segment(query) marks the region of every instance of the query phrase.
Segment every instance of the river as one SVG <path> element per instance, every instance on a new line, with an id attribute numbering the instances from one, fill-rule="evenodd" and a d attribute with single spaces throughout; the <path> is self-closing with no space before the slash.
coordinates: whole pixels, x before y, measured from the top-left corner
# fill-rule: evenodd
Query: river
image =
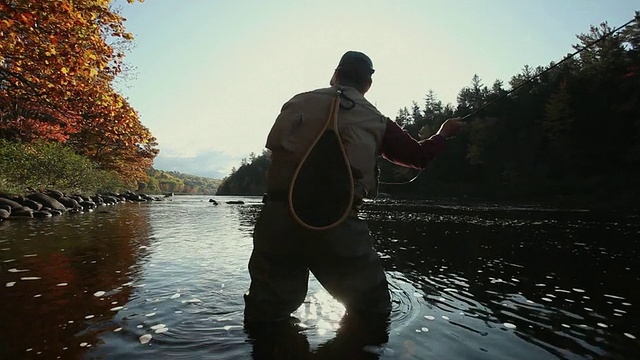
<path id="1" fill-rule="evenodd" d="M 355 334 L 339 330 L 344 309 L 311 278 L 307 300 L 295 314 L 304 326 L 278 340 L 286 345 L 282 358 L 331 359 L 640 359 L 640 242 L 640 217 L 634 215 L 490 204 L 384 201 L 366 203 L 361 215 L 369 224 L 390 283 L 393 305 L 387 341 L 351 349 L 348 345 Z M 33 220 L 14 219 L 0 223 L 0 290 L 3 307 L 0 317 L 0 358 L 7 359 L 257 359 L 256 342 L 243 330 L 243 294 L 250 284 L 246 266 L 252 247 L 251 231 L 262 206 L 259 197 L 213 197 L 221 204 L 212 206 L 207 196 L 174 196 L 163 201 L 102 207 L 93 212 Z M 226 204 L 227 200 L 242 200 L 245 204 Z"/>

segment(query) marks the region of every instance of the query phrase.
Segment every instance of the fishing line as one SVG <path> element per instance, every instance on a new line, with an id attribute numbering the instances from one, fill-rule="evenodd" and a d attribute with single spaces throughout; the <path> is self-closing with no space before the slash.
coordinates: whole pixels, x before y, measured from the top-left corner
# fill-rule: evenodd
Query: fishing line
<path id="1" fill-rule="evenodd" d="M 587 49 L 590 48 L 601 41 L 626 27 L 636 20 L 636 16 L 634 18 L 597 39 L 587 44 L 583 47 L 568 55 L 560 61 L 550 66 L 546 69 L 535 75 L 527 79 L 507 92 L 495 99 L 483 105 L 461 118 L 462 121 L 468 122 L 468 119 L 476 115 L 488 107 L 504 99 L 524 86 L 532 82 L 541 76 L 565 62 L 571 59 L 578 54 Z M 380 182 L 380 184 L 391 185 L 399 185 L 411 183 L 419 177 L 423 169 L 420 169 L 417 175 L 411 179 L 403 182 Z"/>

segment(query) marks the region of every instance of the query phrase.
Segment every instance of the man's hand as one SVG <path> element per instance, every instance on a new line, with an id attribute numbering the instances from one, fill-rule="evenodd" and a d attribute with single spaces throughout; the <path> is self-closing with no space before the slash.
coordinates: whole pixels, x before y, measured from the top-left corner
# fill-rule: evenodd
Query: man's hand
<path id="1" fill-rule="evenodd" d="M 461 118 L 449 118 L 443 123 L 437 133 L 438 134 L 446 138 L 450 138 L 454 136 L 459 132 L 463 125 Z"/>

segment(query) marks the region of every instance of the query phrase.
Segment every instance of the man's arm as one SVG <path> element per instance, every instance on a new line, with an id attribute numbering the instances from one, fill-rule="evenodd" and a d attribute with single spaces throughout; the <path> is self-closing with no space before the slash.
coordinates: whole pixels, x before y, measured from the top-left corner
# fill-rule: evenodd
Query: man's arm
<path id="1" fill-rule="evenodd" d="M 455 118 L 446 120 L 442 125 L 436 134 L 427 139 L 419 141 L 414 139 L 394 121 L 387 119 L 386 128 L 381 147 L 380 155 L 386 159 L 396 164 L 407 167 L 418 169 L 425 168 L 430 161 L 445 148 L 445 139 L 453 136 L 458 133 L 462 125 L 459 119 Z"/>

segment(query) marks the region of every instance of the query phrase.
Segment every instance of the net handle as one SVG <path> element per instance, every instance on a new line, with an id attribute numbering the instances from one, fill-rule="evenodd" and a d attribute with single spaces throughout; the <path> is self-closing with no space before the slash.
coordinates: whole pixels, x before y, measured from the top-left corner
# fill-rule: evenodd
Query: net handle
<path id="1" fill-rule="evenodd" d="M 348 217 L 353 205 L 354 186 L 353 175 L 351 169 L 338 129 L 338 111 L 340 107 L 342 92 L 343 91 L 339 90 L 332 101 L 328 118 L 323 128 L 316 137 L 297 166 L 292 178 L 288 193 L 288 206 L 291 214 L 295 221 L 305 228 L 312 230 L 326 230 L 334 227 L 340 224 Z M 340 218 L 333 223 L 325 226 L 318 227 L 305 223 L 297 214 L 293 205 L 293 193 L 295 181 L 305 161 L 321 137 L 327 130 L 335 132 L 337 137 L 342 156 L 347 166 L 350 193 L 348 205 Z"/>

